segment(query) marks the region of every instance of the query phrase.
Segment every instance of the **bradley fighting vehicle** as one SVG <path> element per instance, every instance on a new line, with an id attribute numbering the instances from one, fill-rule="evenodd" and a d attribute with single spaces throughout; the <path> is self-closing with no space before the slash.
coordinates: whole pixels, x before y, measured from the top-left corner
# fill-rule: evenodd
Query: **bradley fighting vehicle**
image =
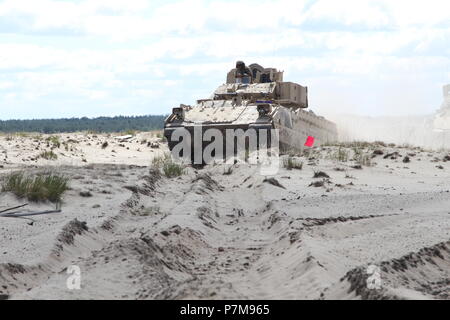
<path id="1" fill-rule="evenodd" d="M 450 84 L 444 86 L 443 89 L 444 102 L 443 103 L 440 110 L 437 113 L 434 120 L 434 129 L 438 131 L 446 131 L 450 132 Z"/>
<path id="2" fill-rule="evenodd" d="M 324 143 L 336 141 L 337 137 L 336 125 L 311 111 L 305 111 L 308 106 L 308 88 L 292 82 L 283 82 L 283 72 L 273 68 L 265 68 L 258 64 L 251 64 L 247 68 L 243 62 L 237 61 L 236 68 L 228 72 L 226 82 L 215 90 L 210 98 L 198 100 L 196 105 L 192 106 L 184 105 L 173 109 L 173 113 L 166 118 L 164 133 L 171 151 L 178 142 L 172 138 L 172 134 L 176 129 L 185 128 L 192 134 L 195 128 L 201 127 L 202 132 L 210 128 L 218 129 L 223 132 L 227 129 L 241 129 L 245 130 L 254 129 L 259 133 L 263 130 L 278 129 L 279 144 L 281 152 L 288 150 L 302 150 L 309 135 L 314 138 L 316 146 Z M 208 143 L 201 142 L 191 148 L 205 148 Z M 230 143 L 223 141 L 224 145 Z"/>

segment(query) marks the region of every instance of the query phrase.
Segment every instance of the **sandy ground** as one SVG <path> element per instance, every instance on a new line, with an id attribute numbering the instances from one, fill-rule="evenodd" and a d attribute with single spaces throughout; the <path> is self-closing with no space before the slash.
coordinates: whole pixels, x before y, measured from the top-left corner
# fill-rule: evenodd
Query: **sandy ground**
<path id="1" fill-rule="evenodd" d="M 274 177 L 261 176 L 258 166 L 235 164 L 230 175 L 223 165 L 208 166 L 202 169 L 186 168 L 184 175 L 170 179 L 150 167 L 151 158 L 167 150 L 153 133 L 141 133 L 131 141 L 121 142 L 109 135 L 60 134 L 61 147 L 53 149 L 58 155 L 57 161 L 35 158 L 43 151 L 53 147 L 46 142 L 47 136 L 0 136 L 0 175 L 16 170 L 58 170 L 71 177 L 70 189 L 64 196 L 63 213 L 35 217 L 32 226 L 27 220 L 0 218 L 0 297 L 14 299 L 327 299 L 450 299 L 450 163 L 449 152 L 391 146 L 361 147 L 362 151 L 370 156 L 370 165 L 359 168 L 352 158 L 352 146 L 341 148 L 350 154 L 349 161 L 338 161 L 336 146 L 318 148 L 296 160 L 303 162 L 303 170 L 281 168 Z M 81 290 L 67 289 L 68 269 L 73 264 L 81 269 Z M 25 203 L 10 193 L 0 193 L 0 209 Z M 30 210 L 51 208 L 50 204 L 30 204 Z M 329 177 L 313 178 L 314 172 L 325 172 Z M 85 191 L 90 191 L 91 197 L 80 196 Z M 101 148 L 105 140 L 109 146 Z"/>

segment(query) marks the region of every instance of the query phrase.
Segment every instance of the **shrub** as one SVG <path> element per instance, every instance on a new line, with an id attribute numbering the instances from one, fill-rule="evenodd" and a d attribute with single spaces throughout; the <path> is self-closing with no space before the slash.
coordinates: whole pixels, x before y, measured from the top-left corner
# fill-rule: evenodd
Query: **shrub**
<path id="1" fill-rule="evenodd" d="M 48 160 L 56 160 L 58 158 L 57 154 L 56 154 L 52 151 L 45 151 L 38 155 L 40 156 L 37 157 L 42 158 Z"/>
<path id="2" fill-rule="evenodd" d="M 372 154 L 375 156 L 378 155 L 383 155 L 384 153 L 384 151 L 380 149 L 375 149 L 377 150 L 374 150 Z"/>
<path id="3" fill-rule="evenodd" d="M 48 142 L 52 144 L 53 148 L 59 148 L 61 144 L 58 136 L 51 136 L 46 139 L 47 141 Z"/>
<path id="4" fill-rule="evenodd" d="M 287 170 L 298 169 L 298 170 L 302 170 L 303 166 L 303 162 L 301 162 L 297 160 L 290 156 L 287 156 L 289 157 L 283 159 L 283 165 Z"/>
<path id="5" fill-rule="evenodd" d="M 332 155 L 332 158 L 335 159 L 340 162 L 347 162 L 349 158 L 349 153 L 347 150 L 340 146 L 336 152 Z"/>
<path id="6" fill-rule="evenodd" d="M 152 163 L 152 165 L 151 165 L 153 169 L 161 170 L 161 168 L 163 172 L 166 177 L 171 178 L 180 176 L 185 173 L 184 172 L 184 167 L 181 165 L 174 162 L 171 157 L 170 153 L 166 153 L 161 156 L 156 156 L 158 157 L 153 158 Z"/>
<path id="7" fill-rule="evenodd" d="M 171 160 L 171 155 L 168 153 L 164 153 L 164 154 L 159 156 L 155 156 L 152 160 L 152 167 L 156 169 L 160 169 L 163 167 L 164 163 L 170 160 Z"/>
<path id="8" fill-rule="evenodd" d="M 373 143 L 377 146 L 386 147 L 387 146 L 385 142 L 381 141 L 376 141 Z"/>
<path id="9" fill-rule="evenodd" d="M 224 171 L 223 175 L 231 175 L 233 172 L 233 166 L 229 166 L 228 168 L 224 169 Z"/>
<path id="10" fill-rule="evenodd" d="M 361 166 L 368 166 L 368 167 L 372 165 L 371 158 L 370 154 L 358 153 L 356 154 L 354 159 L 357 164 Z"/>
<path id="11" fill-rule="evenodd" d="M 60 202 L 62 194 L 68 189 L 68 178 L 60 174 L 49 172 L 33 175 L 34 176 L 27 175 L 22 172 L 16 172 L 8 175 L 3 179 L 2 186 L 2 192 L 11 192 L 20 198 L 26 198 L 30 201 L 37 202 L 43 201 Z"/>
<path id="12" fill-rule="evenodd" d="M 165 176 L 169 178 L 177 177 L 182 175 L 184 172 L 184 170 L 183 166 L 176 163 L 174 163 L 170 158 L 170 160 L 165 162 L 163 166 L 163 171 Z"/>

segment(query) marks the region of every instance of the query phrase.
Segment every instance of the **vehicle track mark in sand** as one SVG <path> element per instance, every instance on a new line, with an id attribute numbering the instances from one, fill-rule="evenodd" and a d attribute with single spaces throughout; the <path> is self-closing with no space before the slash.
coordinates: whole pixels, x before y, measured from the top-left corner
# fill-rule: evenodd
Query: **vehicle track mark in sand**
<path id="1" fill-rule="evenodd" d="M 132 195 L 121 207 L 117 215 L 104 221 L 100 227 L 90 227 L 79 234 L 74 229 L 73 244 L 64 244 L 58 264 L 43 272 L 45 278 L 33 283 L 30 291 L 23 290 L 0 292 L 5 295 L 13 293 L 12 297 L 82 298 L 145 299 L 195 299 L 199 298 L 228 299 L 319 299 L 322 292 L 327 297 L 335 297 L 334 290 L 346 273 L 371 261 L 388 261 L 404 248 L 397 249 L 395 241 L 383 239 L 390 233 L 394 237 L 405 237 L 410 230 L 404 226 L 426 227 L 425 220 L 430 217 L 438 221 L 443 212 L 422 214 L 401 212 L 393 214 L 390 210 L 383 215 L 355 214 L 369 202 L 362 197 L 355 197 L 355 208 L 347 213 L 326 211 L 317 216 L 309 215 L 307 210 L 300 216 L 281 210 L 275 198 L 289 191 L 266 184 L 258 184 L 256 191 L 249 192 L 246 184 L 235 186 L 231 176 L 220 180 L 217 175 L 202 173 L 194 175 L 187 175 L 173 179 L 160 178 L 156 181 L 144 178 L 130 188 Z M 63 286 L 66 276 L 64 268 L 69 262 L 79 265 L 83 271 L 83 289 L 79 292 L 68 292 Z M 433 277 L 429 291 L 440 291 L 432 297 L 443 297 L 447 286 L 439 276 Z M 408 270 L 391 278 L 393 283 L 406 276 L 412 284 Z M 360 244 L 369 251 L 363 258 L 354 246 Z M 429 282 L 418 279 L 415 287 Z M 376 252 L 387 258 L 376 260 Z M 20 288 L 22 282 L 9 280 Z M 378 241 L 384 245 L 383 249 L 377 248 Z M 25 275 L 32 275 L 25 265 Z M 377 211 L 375 202 L 370 212 Z M 274 198 L 267 197 L 267 193 L 274 193 Z M 433 225 L 429 230 L 441 230 Z M 398 205 L 404 202 L 396 198 Z M 248 183 L 257 184 L 257 179 Z"/>
<path id="2" fill-rule="evenodd" d="M 368 272 L 368 266 L 361 266 L 348 271 L 338 284 L 322 293 L 323 298 L 340 299 L 344 298 L 369 299 L 450 299 L 450 241 L 439 243 L 430 247 L 426 247 L 398 258 L 379 262 L 379 286 L 375 288 L 369 288 L 368 284 L 370 281 L 371 273 Z"/>
<path id="3" fill-rule="evenodd" d="M 135 191 L 121 206 L 117 215 L 103 221 L 103 223 L 97 227 L 89 228 L 85 222 L 75 219 L 66 224 L 59 233 L 55 240 L 54 247 L 49 256 L 41 262 L 34 265 L 6 264 L 0 264 L 0 293 L 5 297 L 11 298 L 18 297 L 35 297 L 33 289 L 38 288 L 40 298 L 50 298 L 63 297 L 58 295 L 60 292 L 67 294 L 65 286 L 64 271 L 66 266 L 76 262 L 82 265 L 87 258 L 95 252 L 108 246 L 122 230 L 118 231 L 117 227 L 132 214 L 134 209 L 138 206 L 142 195 L 151 196 L 155 190 L 156 184 L 161 177 L 159 174 L 151 171 L 149 176 L 144 176 L 141 180 L 143 184 L 136 187 Z M 40 287 L 44 287 L 47 282 L 51 283 L 51 278 L 56 278 L 60 280 L 57 287 L 47 293 L 43 292 Z M 13 269 L 12 266 L 18 266 Z"/>
<path id="4" fill-rule="evenodd" d="M 284 298 L 293 299 L 304 298 L 313 299 L 320 298 L 319 293 L 337 282 L 339 278 L 345 274 L 345 266 L 339 265 L 340 255 L 326 256 L 322 247 L 303 230 L 314 227 L 331 226 L 335 224 L 357 223 L 370 220 L 395 219 L 396 214 L 315 218 L 293 219 L 272 207 L 272 201 L 265 201 L 261 196 L 258 209 L 250 210 L 241 207 L 239 201 L 234 201 L 228 189 L 220 193 L 220 199 L 217 199 L 217 189 L 199 192 L 195 186 L 189 190 L 196 194 L 201 194 L 203 200 L 197 201 L 203 205 L 196 207 L 211 217 L 218 204 L 234 209 L 228 214 L 212 217 L 210 229 L 201 235 L 204 242 L 203 250 L 194 262 L 195 268 L 186 271 L 193 277 L 186 281 L 176 282 L 164 291 L 165 298 Z M 191 201 L 177 202 L 178 206 L 188 205 Z M 330 264 L 338 264 L 337 268 L 330 268 Z M 188 198 L 190 192 L 186 192 Z"/>

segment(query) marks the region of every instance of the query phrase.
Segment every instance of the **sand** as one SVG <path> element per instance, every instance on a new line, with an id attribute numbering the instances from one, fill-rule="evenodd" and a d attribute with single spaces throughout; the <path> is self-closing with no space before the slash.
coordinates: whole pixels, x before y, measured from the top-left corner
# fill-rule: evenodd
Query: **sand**
<path id="1" fill-rule="evenodd" d="M 58 160 L 46 160 L 35 156 L 52 147 L 45 142 L 48 136 L 0 136 L 0 176 L 15 170 L 58 170 L 71 178 L 69 191 L 64 195 L 62 213 L 35 217 L 32 225 L 23 219 L 0 218 L 0 297 L 12 299 L 398 299 L 450 299 L 450 161 L 443 161 L 450 153 L 445 150 L 436 151 L 410 147 L 384 146 L 359 148 L 370 156 L 370 166 L 357 167 L 354 160 L 340 161 L 336 158 L 337 146 L 315 148 L 311 154 L 299 156 L 297 160 L 303 162 L 303 170 L 280 169 L 273 177 L 261 176 L 258 166 L 245 164 L 234 164 L 231 175 L 223 165 L 212 165 L 199 169 L 188 167 L 181 177 L 168 178 L 150 166 L 151 158 L 168 150 L 154 133 L 140 133 L 130 141 L 119 141 L 114 135 L 60 134 L 60 141 L 72 141 L 67 151 L 64 145 L 54 149 Z M 68 270 L 74 264 L 81 270 L 81 288 L 71 290 L 67 288 Z M 10 193 L 0 193 L 0 209 L 25 203 Z M 30 204 L 28 210 L 53 208 L 51 204 Z M 330 178 L 313 178 L 314 172 L 324 171 Z M 375 276 L 376 288 L 367 284 Z M 91 197 L 80 196 L 85 191 L 90 191 Z M 372 155 L 375 149 L 381 150 L 382 154 Z M 344 148 L 351 156 L 353 148 Z M 105 140 L 109 146 L 101 148 Z"/>

